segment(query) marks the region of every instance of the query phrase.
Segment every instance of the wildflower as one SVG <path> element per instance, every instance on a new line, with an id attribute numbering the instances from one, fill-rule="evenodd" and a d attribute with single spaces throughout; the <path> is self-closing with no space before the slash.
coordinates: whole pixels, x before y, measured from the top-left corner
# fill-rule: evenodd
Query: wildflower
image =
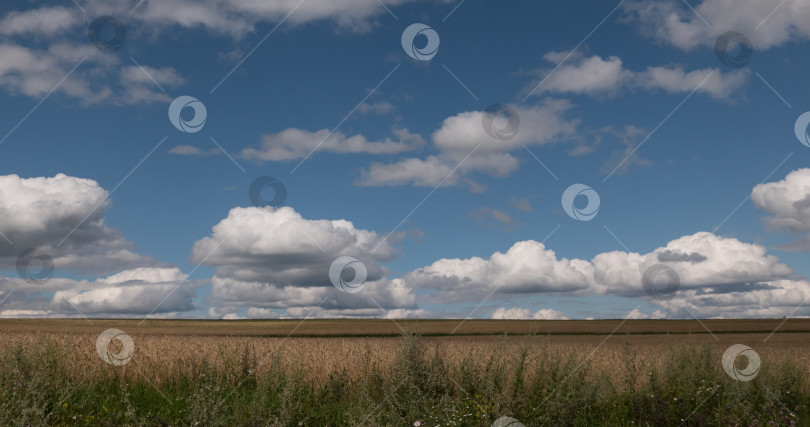
<path id="1" fill-rule="evenodd" d="M 415 421 L 413 424 L 414 427 L 420 427 L 421 425 L 421 421 Z"/>

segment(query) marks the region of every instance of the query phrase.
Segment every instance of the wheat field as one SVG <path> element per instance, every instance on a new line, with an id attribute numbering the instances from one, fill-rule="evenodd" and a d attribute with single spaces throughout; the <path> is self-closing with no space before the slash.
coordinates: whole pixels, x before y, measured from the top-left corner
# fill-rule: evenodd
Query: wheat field
<path id="1" fill-rule="evenodd" d="M 502 416 L 511 416 L 526 425 L 667 425 L 671 424 L 698 425 L 807 425 L 810 334 L 805 321 L 786 321 L 775 335 L 767 331 L 782 321 L 742 322 L 705 321 L 710 331 L 686 321 L 568 323 L 564 322 L 471 322 L 478 335 L 447 334 L 447 321 L 394 322 L 388 321 L 343 321 L 291 322 L 281 321 L 247 322 L 152 321 L 92 320 L 10 320 L 0 322 L 0 423 L 4 425 L 334 425 L 489 425 Z M 726 375 L 721 360 L 726 347 L 742 343 L 756 350 L 762 364 L 753 381 L 738 381 Z M 97 350 L 98 335 L 112 326 L 126 332 L 134 344 L 130 359 L 119 365 L 106 363 Z M 124 346 L 119 339 L 109 342 L 108 354 L 120 354 Z"/>

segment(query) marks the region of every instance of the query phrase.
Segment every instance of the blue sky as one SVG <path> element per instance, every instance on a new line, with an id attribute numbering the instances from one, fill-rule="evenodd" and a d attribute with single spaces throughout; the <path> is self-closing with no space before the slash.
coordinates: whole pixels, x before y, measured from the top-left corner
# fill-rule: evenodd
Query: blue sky
<path id="1" fill-rule="evenodd" d="M 799 2 L 704 0 L 691 9 L 679 1 L 573 2 L 526 2 L 366 0 L 283 2 L 107 2 L 7 2 L 0 18 L 0 146 L 0 204 L 6 217 L 2 316 L 37 316 L 296 317 L 305 316 L 577 318 L 600 317 L 753 317 L 809 314 L 799 306 L 809 292 L 807 257 L 810 213 L 802 203 L 810 200 L 809 151 L 793 134 L 795 119 L 808 109 L 808 60 L 800 53 L 808 45 L 810 7 Z M 370 277 L 359 293 L 343 294 L 328 281 L 330 262 L 343 254 L 359 259 Z M 582 183 L 597 191 L 601 205 L 593 221 L 579 221 L 566 215 L 560 201 L 565 188 Z M 201 131 L 187 134 L 173 127 L 167 114 L 171 101 L 182 95 L 198 98 L 208 112 Z M 440 37 L 439 51 L 431 60 L 410 59 L 400 43 L 404 29 L 415 22 L 430 26 Z M 507 104 L 521 119 L 517 136 L 503 141 L 488 137 L 481 124 L 482 112 L 495 103 Z M 32 246 L 55 260 L 52 279 L 34 285 L 14 271 L 20 253 Z M 742 68 L 725 65 L 716 56 L 715 39 L 729 31 L 741 32 L 755 50 Z M 101 16 L 112 16 L 126 28 L 126 40 L 118 50 L 96 48 L 88 39 L 88 25 Z M 255 207 L 247 194 L 252 181 L 265 175 L 278 179 L 288 189 L 284 207 Z M 678 271 L 680 288 L 660 299 L 643 292 L 643 271 L 659 263 Z M 697 255 L 686 261 L 662 254 Z"/>

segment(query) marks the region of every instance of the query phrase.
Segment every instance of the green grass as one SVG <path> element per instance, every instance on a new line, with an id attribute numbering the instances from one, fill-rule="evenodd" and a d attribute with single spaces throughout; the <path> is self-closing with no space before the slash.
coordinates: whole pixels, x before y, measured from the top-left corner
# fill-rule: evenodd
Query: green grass
<path id="1" fill-rule="evenodd" d="M 99 363 L 99 369 L 88 372 L 76 367 L 72 341 L 44 338 L 31 347 L 8 347 L 0 353 L 0 425 L 183 425 L 264 425 L 285 426 L 378 425 L 411 426 L 418 420 L 422 426 L 490 426 L 499 416 L 512 416 L 527 425 L 691 425 L 810 425 L 810 392 L 805 380 L 806 368 L 786 360 L 762 370 L 752 382 L 737 382 L 727 376 L 720 365 L 722 355 L 715 347 L 688 345 L 661 352 L 661 367 L 643 373 L 633 348 L 627 344 L 619 361 L 627 374 L 619 378 L 611 372 L 598 371 L 588 363 L 587 354 L 563 358 L 541 345 L 527 345 L 518 350 L 496 350 L 484 356 L 477 354 L 451 365 L 439 357 L 438 351 L 418 336 L 403 335 L 394 363 L 383 367 L 371 359 L 351 372 L 331 372 L 326 381 L 315 382 L 307 378 L 304 367 L 271 358 L 257 376 L 258 355 L 247 345 L 240 355 L 221 355 L 227 361 L 222 369 L 202 358 L 188 364 L 155 387 L 147 374 Z"/>

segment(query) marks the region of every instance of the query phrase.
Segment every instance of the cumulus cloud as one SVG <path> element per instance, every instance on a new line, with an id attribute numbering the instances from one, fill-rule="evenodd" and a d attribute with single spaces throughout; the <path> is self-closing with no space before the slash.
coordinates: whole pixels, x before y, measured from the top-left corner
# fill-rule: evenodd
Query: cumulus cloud
<path id="1" fill-rule="evenodd" d="M 688 317 L 690 310 L 703 316 L 720 316 L 724 317 L 785 315 L 792 311 L 804 297 L 810 296 L 810 283 L 773 255 L 769 255 L 763 246 L 741 242 L 737 239 L 720 237 L 707 232 L 700 232 L 671 241 L 665 246 L 646 254 L 616 251 L 600 253 L 590 260 L 560 258 L 543 244 L 535 241 L 517 242 L 504 253 L 496 252 L 487 258 L 441 259 L 428 266 L 409 272 L 399 279 L 408 286 L 430 292 L 430 301 L 439 303 L 480 301 L 492 294 L 494 299 L 529 295 L 608 295 L 646 298 L 663 309 L 669 316 Z M 641 278 L 649 268 L 662 263 L 675 271 L 680 281 L 680 287 L 669 300 L 653 299 L 646 295 Z M 511 315 L 527 313 L 512 310 Z"/>
<path id="2" fill-rule="evenodd" d="M 751 199 L 755 205 L 771 214 L 763 219 L 770 229 L 782 229 L 800 235 L 795 241 L 780 246 L 781 249 L 796 251 L 801 250 L 810 250 L 810 208 L 810 169 L 804 168 L 790 172 L 782 181 L 759 184 L 754 187 L 751 194 Z"/>
<path id="3" fill-rule="evenodd" d="M 702 262 L 707 260 L 706 256 L 696 252 L 688 253 L 683 252 L 676 250 L 671 250 L 667 249 L 657 254 L 657 260 L 663 263 L 672 262 L 684 262 L 697 263 Z"/>
<path id="4" fill-rule="evenodd" d="M 52 256 L 55 269 L 66 269 L 90 273 L 105 273 L 130 268 L 159 265 L 155 259 L 135 253 L 133 243 L 124 239 L 120 231 L 106 226 L 104 215 L 109 203 L 107 191 L 100 187 L 96 181 L 59 174 L 53 177 L 22 178 L 16 175 L 0 175 L 0 232 L 13 244 L 0 243 L 0 266 L 8 268 L 14 266 L 20 252 L 29 248 L 36 248 Z"/>
<path id="5" fill-rule="evenodd" d="M 558 259 L 554 251 L 546 248 L 542 243 L 534 241 L 516 242 L 506 253 L 496 252 L 488 258 L 473 257 L 466 259 L 441 259 L 428 266 L 411 271 L 395 281 L 401 281 L 416 289 L 432 290 L 431 301 L 439 303 L 480 301 L 494 290 L 501 297 L 518 294 L 548 293 L 553 294 L 574 293 L 591 289 L 593 285 L 594 267 L 587 261 L 572 259 Z"/>
<path id="6" fill-rule="evenodd" d="M 390 310 L 416 310 L 415 296 L 405 284 L 392 282 L 387 279 L 387 270 L 379 264 L 394 258 L 397 249 L 375 232 L 356 228 L 349 220 L 306 220 L 291 207 L 269 208 L 233 208 L 227 217 L 214 226 L 212 235 L 195 242 L 192 253 L 192 261 L 217 267 L 216 273 L 212 280 L 212 300 L 224 310 L 233 312 L 244 307 L 269 310 L 284 310 L 287 316 L 307 315 L 306 310 L 324 311 L 323 315 L 364 315 L 382 317 Z M 362 290 L 354 294 L 342 293 L 331 284 L 328 274 L 331 263 L 340 256 L 350 256 L 359 260 L 367 270 L 368 278 Z"/>
<path id="7" fill-rule="evenodd" d="M 773 228 L 779 228 L 798 233 L 810 231 L 810 168 L 803 168 L 789 173 L 783 180 L 776 182 L 763 183 L 754 187 L 751 194 L 751 198 L 755 205 L 766 211 L 772 215 L 765 218 L 767 225 Z"/>
<path id="8" fill-rule="evenodd" d="M 176 268 L 138 268 L 120 272 L 109 276 L 91 281 L 60 278 L 53 278 L 40 284 L 32 284 L 16 278 L 0 278 L 0 290 L 5 301 L 0 312 L 1 317 L 19 317 L 29 315 L 54 317 L 67 316 L 133 316 L 154 313 L 160 315 L 185 312 L 196 308 L 192 300 L 196 295 L 196 286 L 186 280 L 187 276 Z"/>
<path id="9" fill-rule="evenodd" d="M 649 314 L 641 312 L 639 309 L 633 309 L 622 318 L 629 319 L 662 319 L 667 317 L 667 314 L 660 310 L 655 310 L 653 313 Z"/>
<path id="10" fill-rule="evenodd" d="M 693 12 L 683 3 L 671 1 L 628 1 L 623 6 L 628 21 L 640 25 L 645 34 L 684 50 L 689 50 L 699 46 L 712 46 L 719 35 L 729 31 L 737 31 L 749 37 L 756 49 L 767 49 L 782 45 L 793 40 L 805 40 L 810 38 L 810 3 L 802 1 L 760 0 L 705 0 L 691 3 L 696 12 Z"/>
<path id="11" fill-rule="evenodd" d="M 625 68 L 621 59 L 615 56 L 604 58 L 595 55 L 590 57 L 576 54 L 569 57 L 566 63 L 554 70 L 550 68 L 538 71 L 544 83 L 532 94 L 540 96 L 550 93 L 561 94 L 585 94 L 593 96 L 615 96 L 632 89 L 644 89 L 650 91 L 661 91 L 672 94 L 689 92 L 704 93 L 716 99 L 729 100 L 739 96 L 739 90 L 748 80 L 750 74 L 747 70 L 724 72 L 716 68 L 708 68 L 689 71 L 679 66 L 651 66 L 642 71 L 635 71 Z M 548 62 L 556 63 L 563 60 L 566 55 L 560 52 L 551 52 L 543 56 Z M 540 80 L 528 84 L 527 90 L 535 89 Z"/>
<path id="12" fill-rule="evenodd" d="M 530 319 L 539 320 L 569 320 L 562 312 L 552 309 L 541 309 L 532 314 L 529 309 L 521 308 L 510 308 L 508 309 L 501 307 L 493 311 L 492 319 L 515 319 L 526 320 Z"/>
<path id="13" fill-rule="evenodd" d="M 239 155 L 240 157 L 260 162 L 265 161 L 286 161 L 303 158 L 315 150 L 342 153 L 394 154 L 419 148 L 424 145 L 425 141 L 420 135 L 411 133 L 406 129 L 395 129 L 393 133 L 397 140 L 387 138 L 381 141 L 371 141 L 361 134 L 349 136 L 339 131 L 332 133 L 327 129 L 314 132 L 294 128 L 290 128 L 278 133 L 263 135 L 260 148 L 246 148 Z"/>
<path id="14" fill-rule="evenodd" d="M 475 185 L 467 176 L 477 172 L 497 177 L 505 177 L 518 170 L 519 160 L 512 152 L 526 145 L 544 145 L 574 137 L 578 120 L 563 117 L 573 107 L 568 101 L 558 100 L 546 100 L 542 105 L 532 107 L 519 106 L 514 109 L 520 117 L 520 130 L 512 139 L 503 141 L 494 139 L 485 131 L 482 122 L 484 111 L 464 112 L 445 119 L 440 128 L 433 133 L 432 140 L 439 154 L 432 154 L 422 158 L 406 158 L 390 163 L 372 163 L 355 183 L 362 186 L 394 186 L 408 184 L 426 187 L 439 186 L 452 186 L 462 183 L 469 183 L 474 189 Z"/>

